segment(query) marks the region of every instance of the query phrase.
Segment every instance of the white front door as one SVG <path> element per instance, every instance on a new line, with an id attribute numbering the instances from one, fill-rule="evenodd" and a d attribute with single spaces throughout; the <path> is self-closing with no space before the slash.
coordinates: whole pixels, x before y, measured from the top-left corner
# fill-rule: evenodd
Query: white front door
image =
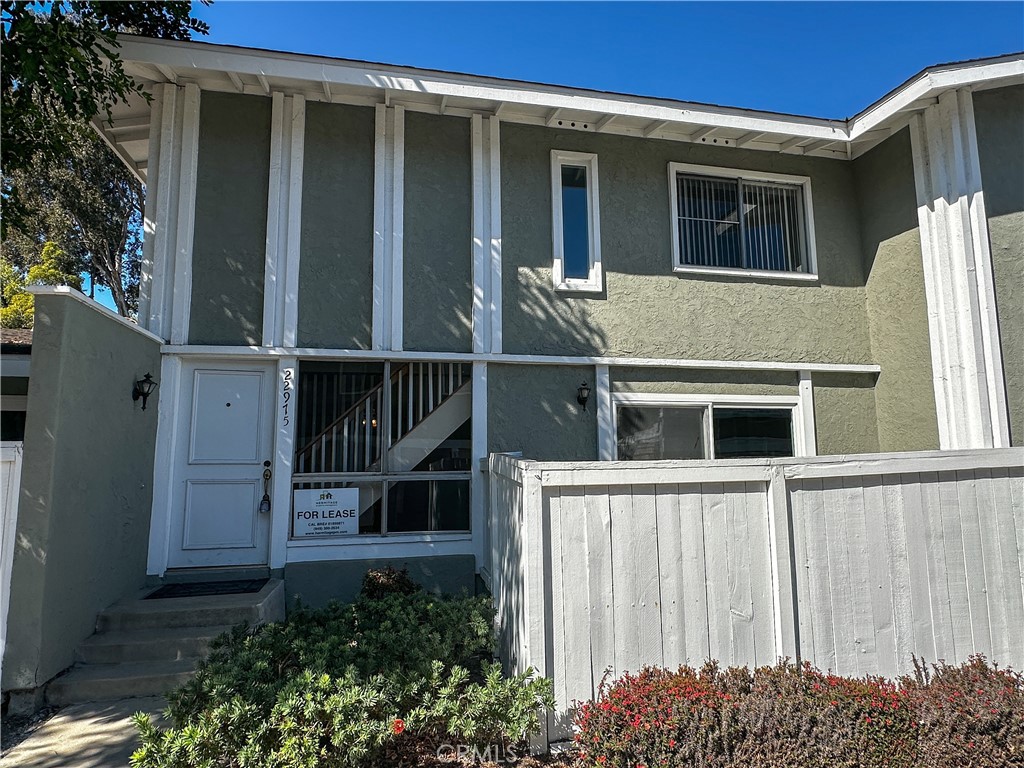
<path id="1" fill-rule="evenodd" d="M 183 367 L 181 404 L 168 561 L 170 567 L 202 567 L 230 565 L 265 565 L 268 561 L 270 513 L 259 511 L 264 492 L 264 462 L 272 459 L 273 397 L 274 370 L 273 366 L 192 364 Z"/>

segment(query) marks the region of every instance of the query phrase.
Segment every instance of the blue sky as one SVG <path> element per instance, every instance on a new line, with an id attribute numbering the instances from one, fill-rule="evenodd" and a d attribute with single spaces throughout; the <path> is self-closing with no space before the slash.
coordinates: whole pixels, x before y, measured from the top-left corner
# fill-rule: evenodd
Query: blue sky
<path id="1" fill-rule="evenodd" d="M 197 7 L 196 14 L 212 25 L 208 41 L 367 60 L 835 118 L 847 118 L 930 64 L 1024 51 L 1024 2 L 802 3 L 641 3 L 539 2 L 521 3 L 253 2 L 218 0 L 210 7 Z"/>

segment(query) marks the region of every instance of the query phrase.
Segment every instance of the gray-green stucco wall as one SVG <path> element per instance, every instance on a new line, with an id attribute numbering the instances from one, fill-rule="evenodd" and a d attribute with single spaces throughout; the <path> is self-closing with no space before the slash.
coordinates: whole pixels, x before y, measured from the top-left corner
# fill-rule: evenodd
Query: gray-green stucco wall
<path id="1" fill-rule="evenodd" d="M 374 157 L 375 117 L 373 108 L 310 102 L 306 107 L 306 119 L 303 172 L 297 341 L 300 347 L 367 349 L 372 346 Z"/>
<path id="2" fill-rule="evenodd" d="M 404 265 L 404 348 L 408 350 L 469 352 L 472 348 L 472 178 L 470 121 L 465 118 L 439 116 L 410 112 L 405 116 L 403 253 Z"/>
<path id="3" fill-rule="evenodd" d="M 203 91 L 200 104 L 197 179 L 192 267 L 192 288 L 189 342 L 194 344 L 249 345 L 262 343 L 262 332 L 271 128 L 271 98 Z"/>
<path id="4" fill-rule="evenodd" d="M 491 364 L 487 367 L 488 401 L 488 453 L 521 451 L 524 457 L 536 460 L 594 460 L 598 459 L 596 405 L 593 397 L 584 413 L 576 402 L 577 387 L 584 381 L 594 386 L 594 371 L 593 367 L 575 366 Z"/>
<path id="5" fill-rule="evenodd" d="M 74 648 L 94 631 L 97 612 L 144 585 L 148 544 L 159 389 L 144 412 L 130 397 L 133 383 L 148 372 L 160 375 L 159 343 L 68 296 L 37 296 L 20 500 L 11 587 L 7 643 L 3 666 L 3 690 L 36 689 L 73 662 Z"/>
<path id="6" fill-rule="evenodd" d="M 873 359 L 881 368 L 874 390 L 874 407 L 877 412 L 876 450 L 887 452 L 925 450 L 937 450 L 939 446 L 921 245 L 917 212 L 914 172 L 909 129 L 904 129 L 853 162 L 864 252 L 864 270 L 867 277 L 867 311 Z M 858 399 L 867 395 L 857 390 Z"/>
<path id="7" fill-rule="evenodd" d="M 1000 336 L 1010 420 L 1011 443 L 1016 446 L 1024 445 L 1024 85 L 976 92 L 973 96 L 982 181 L 989 228 Z"/>
<path id="8" fill-rule="evenodd" d="M 501 126 L 501 164 L 504 351 L 512 353 L 617 355 L 715 359 L 807 361 L 838 363 L 871 363 L 855 179 L 849 162 L 682 143 L 595 134 L 510 124 Z M 672 271 L 668 162 L 714 165 L 810 176 L 813 191 L 819 282 L 810 284 L 750 278 L 676 276 Z M 555 292 L 551 277 L 552 259 L 550 149 L 590 152 L 598 154 L 602 256 L 606 291 L 596 295 Z"/>

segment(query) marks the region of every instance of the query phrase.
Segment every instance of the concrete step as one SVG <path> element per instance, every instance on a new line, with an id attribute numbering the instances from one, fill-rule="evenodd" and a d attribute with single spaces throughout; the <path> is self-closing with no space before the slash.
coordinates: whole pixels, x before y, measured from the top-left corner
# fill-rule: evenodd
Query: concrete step
<path id="1" fill-rule="evenodd" d="M 175 661 L 85 665 L 75 667 L 49 684 L 46 693 L 47 702 L 54 706 L 62 706 L 91 701 L 102 701 L 126 698 L 162 695 L 188 681 L 194 672 L 198 659 L 184 659 Z"/>
<path id="2" fill-rule="evenodd" d="M 273 578 L 258 593 L 146 600 L 139 599 L 155 589 L 150 588 L 138 596 L 120 601 L 98 615 L 96 629 L 101 633 L 118 631 L 169 628 L 233 626 L 242 623 L 253 625 L 283 620 L 285 616 L 285 594 L 283 581 Z"/>
<path id="3" fill-rule="evenodd" d="M 201 658 L 207 655 L 212 640 L 219 635 L 230 630 L 232 626 L 214 626 L 127 630 L 120 630 L 95 634 L 83 642 L 76 650 L 76 662 L 88 664 L 109 664 L 150 661 L 170 661 Z"/>
<path id="4" fill-rule="evenodd" d="M 226 566 L 222 567 L 169 569 L 155 583 L 163 584 L 192 583 L 210 581 L 225 581 L 270 578 L 270 569 L 266 566 Z"/>

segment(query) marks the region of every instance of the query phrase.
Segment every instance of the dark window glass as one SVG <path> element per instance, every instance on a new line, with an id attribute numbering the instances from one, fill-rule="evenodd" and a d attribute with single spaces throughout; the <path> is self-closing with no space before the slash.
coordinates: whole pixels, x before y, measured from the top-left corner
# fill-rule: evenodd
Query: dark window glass
<path id="1" fill-rule="evenodd" d="M 680 174 L 677 179 L 679 251 L 683 265 L 805 272 L 805 229 L 802 190 L 800 186 Z"/>
<path id="2" fill-rule="evenodd" d="M 590 243 L 587 184 L 587 168 L 579 166 L 562 165 L 561 169 L 562 207 L 563 275 L 566 278 L 581 279 L 588 279 L 590 271 Z"/>
<path id="3" fill-rule="evenodd" d="M 617 455 L 620 460 L 701 459 L 706 457 L 704 434 L 704 408 L 635 406 L 620 406 L 617 410 Z"/>
<path id="4" fill-rule="evenodd" d="M 23 441 L 25 429 L 26 411 L 2 411 L 0 414 L 0 439 L 7 441 Z"/>
<path id="5" fill-rule="evenodd" d="M 392 482 L 388 484 L 388 516 L 387 527 L 389 532 L 469 531 L 470 525 L 470 480 L 425 479 L 421 480 Z"/>
<path id="6" fill-rule="evenodd" d="M 794 455 L 792 433 L 792 411 L 787 409 L 728 408 L 714 407 L 713 412 L 713 429 L 716 458 L 771 457 L 786 457 Z"/>
<path id="7" fill-rule="evenodd" d="M 331 363 L 301 362 L 300 367 L 297 409 L 295 471 L 301 473 L 379 472 L 383 437 L 383 363 Z"/>

